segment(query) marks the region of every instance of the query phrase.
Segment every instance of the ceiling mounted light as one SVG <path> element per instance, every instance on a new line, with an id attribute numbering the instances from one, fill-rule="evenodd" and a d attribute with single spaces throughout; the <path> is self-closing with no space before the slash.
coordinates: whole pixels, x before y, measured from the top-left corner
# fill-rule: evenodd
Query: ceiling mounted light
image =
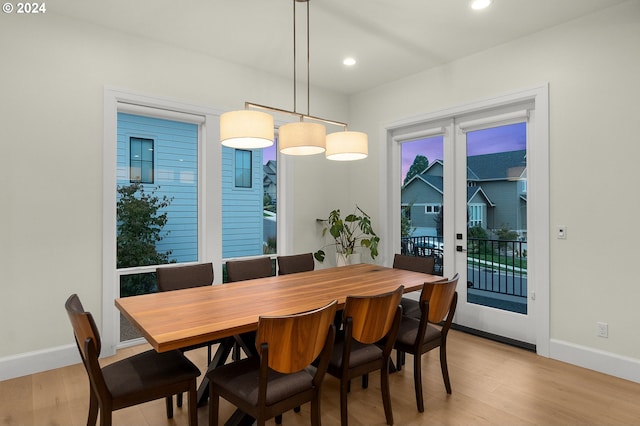
<path id="1" fill-rule="evenodd" d="M 343 65 L 348 66 L 353 66 L 356 64 L 356 60 L 352 57 L 348 57 L 343 60 Z"/>
<path id="2" fill-rule="evenodd" d="M 475 10 L 479 10 L 487 8 L 492 2 L 492 0 L 473 0 L 471 3 L 471 8 Z"/>
<path id="3" fill-rule="evenodd" d="M 327 152 L 326 158 L 334 160 L 345 161 L 361 159 L 367 157 L 367 135 L 363 133 L 347 131 L 347 124 L 312 116 L 309 111 L 310 98 L 309 35 L 309 0 L 293 0 L 293 110 L 291 111 L 245 102 L 245 110 L 228 112 L 220 116 L 220 136 L 222 145 L 230 147 L 247 149 L 264 148 L 272 145 L 274 138 L 274 130 L 273 116 L 264 112 L 251 110 L 251 108 L 298 116 L 299 121 L 283 125 L 279 130 L 279 149 L 282 154 L 291 155 L 311 155 L 325 152 L 327 145 L 331 144 L 331 150 Z M 299 113 L 296 108 L 297 100 L 296 85 L 297 81 L 296 64 L 296 2 L 307 3 L 306 17 L 307 31 L 307 114 Z M 326 128 L 317 122 L 343 127 L 344 131 L 326 135 Z"/>

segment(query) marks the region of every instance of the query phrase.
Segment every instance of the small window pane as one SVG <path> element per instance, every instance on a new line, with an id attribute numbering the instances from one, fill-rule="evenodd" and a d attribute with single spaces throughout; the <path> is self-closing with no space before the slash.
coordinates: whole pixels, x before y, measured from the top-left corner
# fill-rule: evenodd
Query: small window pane
<path id="1" fill-rule="evenodd" d="M 243 188 L 252 188 L 252 152 L 245 150 L 235 150 L 235 186 Z"/>

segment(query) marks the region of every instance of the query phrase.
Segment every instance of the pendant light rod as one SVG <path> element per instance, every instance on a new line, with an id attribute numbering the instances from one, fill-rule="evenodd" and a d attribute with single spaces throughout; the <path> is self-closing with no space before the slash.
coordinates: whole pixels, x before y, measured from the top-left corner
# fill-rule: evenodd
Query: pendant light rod
<path id="1" fill-rule="evenodd" d="M 332 125 L 338 126 L 343 128 L 347 131 L 348 124 L 343 122 L 332 120 L 310 115 L 278 108 L 249 102 L 245 102 L 245 109 L 258 109 L 281 113 L 296 116 L 300 118 L 300 121 L 309 120 L 317 121 Z"/>

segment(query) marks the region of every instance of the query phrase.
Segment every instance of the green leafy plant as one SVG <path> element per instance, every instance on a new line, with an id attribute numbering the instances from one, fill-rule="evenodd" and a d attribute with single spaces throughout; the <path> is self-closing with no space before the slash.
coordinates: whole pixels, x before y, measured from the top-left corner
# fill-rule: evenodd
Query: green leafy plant
<path id="1" fill-rule="evenodd" d="M 133 183 L 129 185 L 117 187 L 118 196 L 117 207 L 117 267 L 122 268 L 169 263 L 169 257 L 173 251 L 158 252 L 155 245 L 167 235 L 162 230 L 168 221 L 167 212 L 161 213 L 161 209 L 168 207 L 173 199 L 166 196 L 158 197 L 153 190 L 148 194 L 140 183 Z M 121 295 L 143 294 L 154 290 L 156 280 L 149 274 L 135 274 L 123 277 L 121 284 Z"/>
<path id="2" fill-rule="evenodd" d="M 334 244 L 337 252 L 348 256 L 353 254 L 357 246 L 369 249 L 372 260 L 378 255 L 378 246 L 380 239 L 374 231 L 371 222 L 370 216 L 357 206 L 356 207 L 354 213 L 349 214 L 343 219 L 339 209 L 331 211 L 328 218 L 323 220 L 324 224 L 322 235 L 324 237 L 328 231 L 333 238 L 335 242 L 314 253 L 314 258 L 320 262 L 324 261 L 326 254 L 323 249 Z"/>

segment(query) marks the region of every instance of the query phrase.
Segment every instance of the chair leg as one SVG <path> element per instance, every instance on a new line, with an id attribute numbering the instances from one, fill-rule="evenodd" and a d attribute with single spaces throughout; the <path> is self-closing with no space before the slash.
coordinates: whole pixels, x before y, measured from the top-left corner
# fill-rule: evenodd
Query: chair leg
<path id="1" fill-rule="evenodd" d="M 299 413 L 301 411 L 301 407 L 300 406 L 296 406 L 295 408 L 294 406 L 294 411 L 295 413 Z"/>
<path id="2" fill-rule="evenodd" d="M 183 395 L 182 393 L 178 393 L 176 396 L 177 404 L 178 407 L 182 407 L 183 403 Z"/>
<path id="3" fill-rule="evenodd" d="M 198 399 L 197 395 L 197 391 L 195 379 L 189 389 L 188 396 L 188 410 L 189 426 L 198 426 L 197 405 Z"/>
<path id="4" fill-rule="evenodd" d="M 404 353 L 402 351 L 398 350 L 396 350 L 396 371 L 401 371 L 403 363 L 403 357 Z"/>
<path id="5" fill-rule="evenodd" d="M 361 379 L 362 383 L 362 387 L 363 389 L 367 389 L 368 387 L 368 380 L 369 376 L 368 373 L 367 373 L 363 375 Z"/>
<path id="6" fill-rule="evenodd" d="M 348 390 L 350 381 L 343 378 L 340 385 L 340 406 L 341 426 L 348 426 L 347 398 Z"/>
<path id="7" fill-rule="evenodd" d="M 280 414 L 275 416 L 275 422 L 277 425 L 281 425 L 282 423 L 282 414 Z"/>
<path id="8" fill-rule="evenodd" d="M 165 397 L 166 406 L 167 418 L 169 419 L 173 418 L 173 402 L 172 395 Z"/>
<path id="9" fill-rule="evenodd" d="M 103 409 L 101 406 L 100 411 L 100 425 L 103 426 L 112 426 L 112 413 L 111 408 L 107 409 Z"/>
<path id="10" fill-rule="evenodd" d="M 440 361 L 443 378 L 446 390 L 448 394 L 452 393 L 448 370 L 446 352 L 446 345 L 443 341 L 440 347 Z"/>
<path id="11" fill-rule="evenodd" d="M 219 408 L 219 396 L 210 391 L 209 404 L 209 426 L 218 426 Z M 211 390 L 211 384 L 210 387 Z"/>
<path id="12" fill-rule="evenodd" d="M 421 355 L 417 354 L 413 354 L 414 360 L 414 383 L 416 400 L 417 408 L 419 412 L 424 412 L 423 392 L 422 387 Z"/>
<path id="13" fill-rule="evenodd" d="M 89 410 L 87 424 L 89 426 L 94 426 L 96 425 L 99 408 L 98 398 L 95 395 L 92 389 L 90 387 L 90 395 Z"/>
<path id="14" fill-rule="evenodd" d="M 389 375 L 388 362 L 386 368 L 381 368 L 381 386 L 382 396 L 385 414 L 386 420 L 388 425 L 393 425 L 393 416 L 392 412 L 390 392 L 389 383 Z"/>
<path id="15" fill-rule="evenodd" d="M 321 426 L 320 401 L 320 392 L 317 392 L 311 401 L 311 426 Z M 297 407 L 299 412 L 299 407 Z"/>

